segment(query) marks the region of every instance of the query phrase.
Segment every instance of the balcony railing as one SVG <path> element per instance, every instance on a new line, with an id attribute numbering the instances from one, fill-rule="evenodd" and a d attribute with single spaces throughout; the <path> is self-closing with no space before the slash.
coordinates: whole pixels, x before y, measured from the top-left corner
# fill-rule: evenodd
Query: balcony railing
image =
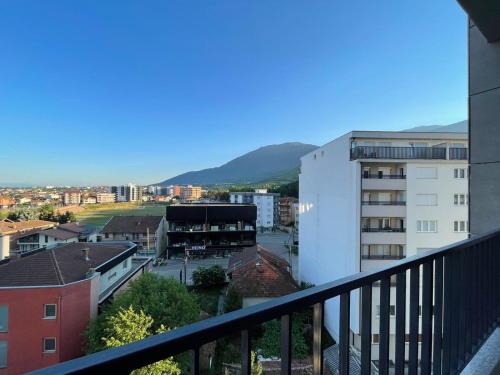
<path id="1" fill-rule="evenodd" d="M 351 160 L 362 159 L 441 159 L 446 160 L 446 148 L 442 147 L 407 147 L 373 146 L 357 146 L 351 149 Z"/>
<path id="2" fill-rule="evenodd" d="M 373 205 L 392 206 L 405 206 L 407 202 L 403 201 L 392 200 L 390 201 L 362 201 L 362 205 Z"/>
<path id="3" fill-rule="evenodd" d="M 309 306 L 313 306 L 313 375 L 321 375 L 323 365 L 322 334 L 325 301 L 340 296 L 339 324 L 339 374 L 348 374 L 350 362 L 350 304 L 352 291 L 360 290 L 361 374 L 370 374 L 372 366 L 372 286 L 380 283 L 379 354 L 379 372 L 387 375 L 389 371 L 390 357 L 394 359 L 394 374 L 405 374 L 405 354 L 408 359 L 407 369 L 409 374 L 452 374 L 460 372 L 500 321 L 500 230 L 485 235 L 398 261 L 378 270 L 360 273 L 243 309 L 192 324 L 133 343 L 93 354 L 34 372 L 40 374 L 97 373 L 127 373 L 132 370 L 187 351 L 191 352 L 191 374 L 199 374 L 199 355 L 201 346 L 230 334 L 241 333 L 241 356 L 242 374 L 251 374 L 251 331 L 257 325 L 276 318 L 281 319 L 281 374 L 290 374 L 292 353 L 291 338 L 291 323 L 293 314 Z M 393 351 L 389 344 L 391 277 L 396 279 L 395 347 Z M 409 274 L 409 284 L 407 289 L 407 274 Z M 421 319 L 418 313 L 421 305 Z M 409 305 L 405 302 L 408 294 Z"/>
<path id="4" fill-rule="evenodd" d="M 375 174 L 363 173 L 363 176 L 361 176 L 365 179 L 406 179 L 406 175 L 396 174 Z"/>
<path id="5" fill-rule="evenodd" d="M 362 228 L 362 232 L 371 232 L 375 233 L 380 232 L 395 232 L 402 233 L 406 232 L 406 228 Z"/>
<path id="6" fill-rule="evenodd" d="M 452 160 L 467 160 L 468 158 L 468 149 L 466 148 L 449 148 L 449 159 Z"/>

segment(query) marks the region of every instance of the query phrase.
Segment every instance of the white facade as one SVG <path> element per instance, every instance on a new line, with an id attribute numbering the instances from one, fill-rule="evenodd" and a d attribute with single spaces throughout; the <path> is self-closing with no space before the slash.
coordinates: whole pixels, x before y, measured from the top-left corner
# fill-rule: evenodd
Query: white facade
<path id="1" fill-rule="evenodd" d="M 304 156 L 299 177 L 300 229 L 299 275 L 300 279 L 317 285 L 359 272 L 373 269 L 385 265 L 389 262 L 427 250 L 440 247 L 467 238 L 468 194 L 466 148 L 468 135 L 461 133 L 352 132 L 351 132 Z M 325 312 L 325 325 L 334 337 L 338 339 L 338 298 L 327 302 Z M 351 325 L 353 345 L 359 346 L 359 293 L 355 290 L 351 295 Z M 379 304 L 379 289 L 375 285 L 373 292 L 372 326 L 373 342 L 372 359 L 378 359 L 377 337 L 379 324 L 377 312 Z M 391 305 L 395 304 L 395 291 L 391 289 Z M 391 322 L 391 335 L 395 327 Z"/>
<path id="2" fill-rule="evenodd" d="M 258 230 L 269 230 L 278 225 L 278 204 L 279 194 L 275 193 L 268 193 L 266 189 L 256 189 L 255 192 L 230 192 L 230 202 L 240 204 L 255 204 L 257 207 L 257 213 L 256 226 Z"/>
<path id="3" fill-rule="evenodd" d="M 116 186 L 111 187 L 111 193 L 116 193 L 116 202 L 140 202 L 142 199 L 142 187 L 131 183 L 126 185 Z"/>

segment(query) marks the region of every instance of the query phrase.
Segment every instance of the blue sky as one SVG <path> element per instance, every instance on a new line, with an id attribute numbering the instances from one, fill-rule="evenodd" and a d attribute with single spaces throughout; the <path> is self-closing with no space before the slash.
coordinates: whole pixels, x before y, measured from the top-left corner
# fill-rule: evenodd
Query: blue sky
<path id="1" fill-rule="evenodd" d="M 260 146 L 291 141 L 322 144 L 352 129 L 398 130 L 418 125 L 447 124 L 466 119 L 467 110 L 466 17 L 454 0 L 434 1 L 368 0 L 353 2 L 333 0 L 258 0 L 66 1 L 34 0 L 0 2 L 0 140 L 0 182 L 82 185 L 134 182 L 153 183 L 186 171 L 215 166 Z"/>

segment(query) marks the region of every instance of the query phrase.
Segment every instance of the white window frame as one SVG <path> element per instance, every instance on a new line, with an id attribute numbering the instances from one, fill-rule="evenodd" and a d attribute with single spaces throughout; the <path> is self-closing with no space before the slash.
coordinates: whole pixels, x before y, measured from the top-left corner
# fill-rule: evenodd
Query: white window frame
<path id="1" fill-rule="evenodd" d="M 44 337 L 43 340 L 43 353 L 55 353 L 57 350 L 57 341 L 56 337 Z M 54 349 L 52 350 L 47 350 L 46 347 L 46 341 L 48 341 L 49 340 L 53 340 L 54 342 Z"/>
<path id="2" fill-rule="evenodd" d="M 57 319 L 57 304 L 44 304 L 44 315 L 43 319 L 48 320 L 53 320 Z M 55 315 L 53 316 L 48 316 L 47 313 L 47 306 L 54 306 L 55 308 Z"/>
<path id="3" fill-rule="evenodd" d="M 417 220 L 417 233 L 437 233 L 438 231 L 438 225 L 437 220 Z M 431 227 L 433 226 L 435 227 L 432 231 Z"/>
<path id="4" fill-rule="evenodd" d="M 468 231 L 468 221 L 466 220 L 455 220 L 453 223 L 453 232 L 456 233 L 467 233 Z"/>

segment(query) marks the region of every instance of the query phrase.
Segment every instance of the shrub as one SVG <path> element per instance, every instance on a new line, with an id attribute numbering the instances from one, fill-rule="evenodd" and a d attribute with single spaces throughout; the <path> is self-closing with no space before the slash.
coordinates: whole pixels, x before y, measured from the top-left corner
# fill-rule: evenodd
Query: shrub
<path id="1" fill-rule="evenodd" d="M 198 269 L 193 272 L 192 277 L 193 283 L 196 288 L 210 288 L 219 287 L 224 285 L 226 281 L 225 272 L 219 265 L 215 265 L 208 268 L 202 267 L 198 267 Z"/>
<path id="2" fill-rule="evenodd" d="M 235 288 L 230 287 L 228 290 L 225 300 L 224 309 L 226 313 L 229 312 L 237 310 L 242 308 L 242 297 L 239 291 Z"/>

